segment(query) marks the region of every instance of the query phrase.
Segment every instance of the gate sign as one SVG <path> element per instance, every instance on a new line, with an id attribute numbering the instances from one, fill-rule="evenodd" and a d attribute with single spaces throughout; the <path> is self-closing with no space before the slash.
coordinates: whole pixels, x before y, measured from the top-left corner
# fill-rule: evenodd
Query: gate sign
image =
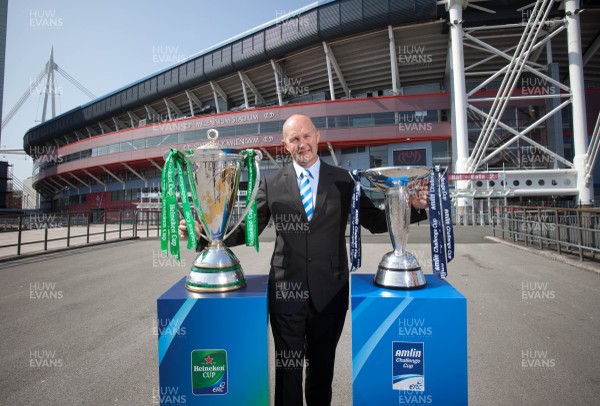
<path id="1" fill-rule="evenodd" d="M 481 180 L 498 180 L 499 176 L 498 173 L 457 173 L 453 174 L 448 174 L 448 181 L 460 181 Z"/>

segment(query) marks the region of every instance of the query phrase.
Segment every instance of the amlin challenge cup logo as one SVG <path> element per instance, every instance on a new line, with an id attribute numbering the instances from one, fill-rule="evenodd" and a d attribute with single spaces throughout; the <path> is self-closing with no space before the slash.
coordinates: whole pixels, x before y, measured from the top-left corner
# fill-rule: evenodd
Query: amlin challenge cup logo
<path id="1" fill-rule="evenodd" d="M 222 395 L 227 394 L 228 390 L 227 369 L 227 354 L 226 350 L 218 349 L 214 350 L 194 350 L 191 354 L 192 393 L 195 395 Z"/>
<path id="2" fill-rule="evenodd" d="M 418 391 L 422 392 L 425 390 L 424 371 L 424 343 L 420 342 L 403 342 L 393 341 L 393 390 Z"/>

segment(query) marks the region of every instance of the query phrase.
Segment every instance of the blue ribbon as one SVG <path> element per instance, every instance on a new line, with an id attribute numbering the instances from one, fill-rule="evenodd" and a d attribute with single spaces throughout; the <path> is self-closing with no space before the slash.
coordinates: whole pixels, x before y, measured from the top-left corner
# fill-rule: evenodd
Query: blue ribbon
<path id="1" fill-rule="evenodd" d="M 454 257 L 454 240 L 452 219 L 451 210 L 451 201 L 449 192 L 447 171 L 443 171 L 445 172 L 439 176 L 441 201 L 442 202 L 441 206 L 443 211 L 444 233 L 444 237 L 446 252 L 446 259 L 448 264 Z M 436 166 L 433 170 L 441 171 L 441 166 Z"/>
<path id="2" fill-rule="evenodd" d="M 387 187 L 403 186 L 407 186 L 408 184 L 408 177 L 391 177 L 387 178 L 385 183 Z"/>
<path id="3" fill-rule="evenodd" d="M 351 206 L 350 237 L 350 253 L 351 267 L 350 272 L 353 272 L 361 266 L 361 240 L 360 217 L 360 199 L 361 195 L 360 176 L 358 170 L 354 170 L 350 173 L 355 182 L 352 195 Z"/>
<path id="4" fill-rule="evenodd" d="M 438 165 L 434 167 L 429 176 L 429 213 L 431 244 L 433 272 L 441 279 L 445 279 L 447 275 L 447 263 L 454 257 L 454 241 L 451 214 L 450 198 L 448 190 L 448 185 L 447 174 L 442 173 L 442 167 Z"/>

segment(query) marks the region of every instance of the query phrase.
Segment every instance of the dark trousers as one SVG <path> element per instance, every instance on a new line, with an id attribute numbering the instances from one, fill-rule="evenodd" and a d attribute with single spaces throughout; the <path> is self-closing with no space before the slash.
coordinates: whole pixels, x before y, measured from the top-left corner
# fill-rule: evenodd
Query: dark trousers
<path id="1" fill-rule="evenodd" d="M 306 365 L 306 375 L 305 390 L 306 402 L 308 406 L 329 406 L 332 398 L 332 384 L 335 360 L 335 352 L 345 321 L 346 311 L 338 313 L 317 313 L 311 302 L 307 301 L 300 311 L 293 314 L 279 314 L 271 313 L 270 318 L 275 347 L 275 406 L 303 406 L 302 385 L 302 367 Z"/>

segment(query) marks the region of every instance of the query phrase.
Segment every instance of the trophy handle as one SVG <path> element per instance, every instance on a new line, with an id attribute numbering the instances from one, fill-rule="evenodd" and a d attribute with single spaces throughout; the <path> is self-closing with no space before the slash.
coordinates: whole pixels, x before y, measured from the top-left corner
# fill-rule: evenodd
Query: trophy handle
<path id="1" fill-rule="evenodd" d="M 260 166 L 259 164 L 262 159 L 262 153 L 256 149 L 254 159 L 254 164 L 256 172 L 256 181 L 249 200 L 250 204 L 244 209 L 243 213 L 238 220 L 234 225 L 229 231 L 224 234 L 223 240 L 227 238 L 241 223 L 245 218 L 252 205 L 252 202 L 254 202 L 259 187 L 260 181 Z"/>
<path id="2" fill-rule="evenodd" d="M 362 182 L 359 182 L 360 187 L 364 190 L 368 191 L 377 192 L 381 192 L 380 188 L 379 190 L 378 188 L 365 186 Z M 358 173 L 359 177 L 363 177 L 365 172 L 366 171 L 358 171 Z"/>

